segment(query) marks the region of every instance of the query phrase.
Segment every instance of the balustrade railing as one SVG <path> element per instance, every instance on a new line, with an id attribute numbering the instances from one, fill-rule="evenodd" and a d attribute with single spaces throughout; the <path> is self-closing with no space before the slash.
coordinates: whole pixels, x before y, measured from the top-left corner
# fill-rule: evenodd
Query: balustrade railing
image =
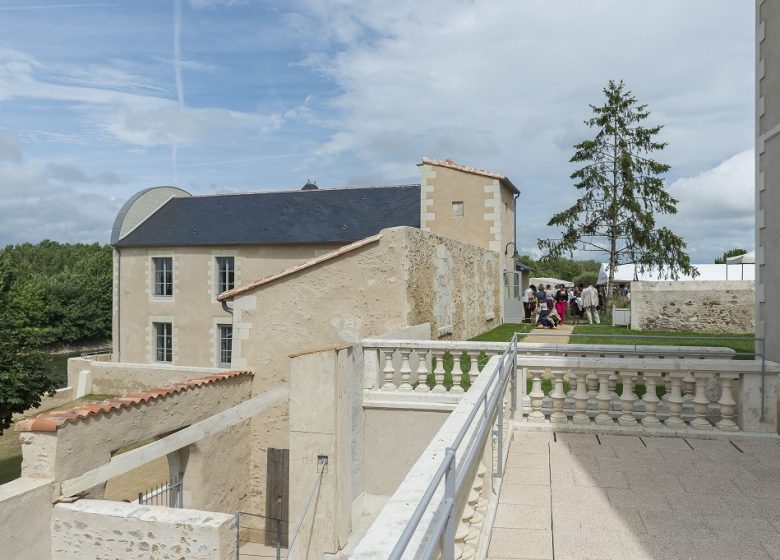
<path id="1" fill-rule="evenodd" d="M 762 377 L 771 375 L 773 388 L 778 364 L 733 360 L 674 361 L 657 359 L 614 359 L 517 356 L 517 365 L 527 378 L 530 389 L 524 402 L 523 412 L 529 423 L 571 424 L 577 426 L 618 426 L 626 428 L 639 427 L 661 429 L 711 431 L 738 431 L 742 428 L 737 408 L 758 418 L 751 418 L 749 424 L 763 421 L 765 401 L 759 389 L 764 385 Z M 747 400 L 758 404 L 750 413 Z"/>
<path id="2" fill-rule="evenodd" d="M 492 343 L 468 341 L 461 342 L 418 340 L 393 340 L 367 339 L 362 342 L 364 353 L 365 388 L 385 392 L 444 393 L 457 394 L 467 391 L 491 356 L 502 354 L 506 343 Z M 644 358 L 667 359 L 731 359 L 735 353 L 733 349 L 713 347 L 659 346 L 641 345 L 611 345 L 523 343 L 518 345 L 518 356 L 551 356 L 593 358 Z"/>

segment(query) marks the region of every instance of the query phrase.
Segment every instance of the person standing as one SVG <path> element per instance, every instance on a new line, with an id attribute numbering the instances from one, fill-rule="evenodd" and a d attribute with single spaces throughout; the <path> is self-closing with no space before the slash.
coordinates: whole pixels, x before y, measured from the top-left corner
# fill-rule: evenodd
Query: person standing
<path id="1" fill-rule="evenodd" d="M 569 297 L 564 286 L 560 285 L 555 295 L 555 308 L 560 318 L 561 325 L 565 323 L 566 309 Z"/>
<path id="2" fill-rule="evenodd" d="M 523 301 L 524 312 L 525 314 L 525 319 L 529 320 L 531 315 L 532 309 L 532 303 L 533 295 L 537 288 L 533 285 L 530 285 L 524 292 L 522 301 Z"/>
<path id="3" fill-rule="evenodd" d="M 594 320 L 596 324 L 600 324 L 599 313 L 598 315 L 599 297 L 599 293 L 593 285 L 589 283 L 582 293 L 582 305 L 589 324 L 593 324 Z"/>

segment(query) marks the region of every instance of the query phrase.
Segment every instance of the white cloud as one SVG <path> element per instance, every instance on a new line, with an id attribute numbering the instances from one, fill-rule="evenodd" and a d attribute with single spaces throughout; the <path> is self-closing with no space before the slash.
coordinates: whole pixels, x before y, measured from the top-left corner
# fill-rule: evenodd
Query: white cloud
<path id="1" fill-rule="evenodd" d="M 80 242 L 91 242 L 108 239 L 113 219 L 122 203 L 120 199 L 95 193 L 84 193 L 77 190 L 76 185 L 86 183 L 100 186 L 118 184 L 121 180 L 110 172 L 91 176 L 75 166 L 57 164 L 40 165 L 31 162 L 20 154 L 20 158 L 0 159 L 0 174 L 3 178 L 2 196 L 0 202 L 0 245 L 42 240 L 47 238 L 61 241 Z"/>

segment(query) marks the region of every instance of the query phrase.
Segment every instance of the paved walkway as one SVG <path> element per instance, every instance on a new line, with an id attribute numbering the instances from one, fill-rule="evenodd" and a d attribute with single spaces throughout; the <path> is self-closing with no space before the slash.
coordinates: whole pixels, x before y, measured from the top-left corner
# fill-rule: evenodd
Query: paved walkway
<path id="1" fill-rule="evenodd" d="M 529 335 L 519 340 L 522 342 L 560 344 L 567 344 L 569 341 L 569 336 L 572 332 L 574 326 L 566 324 L 562 324 L 555 329 L 550 329 L 541 327 L 533 329 Z M 541 336 L 534 336 L 537 334 L 541 334 Z"/>
<path id="2" fill-rule="evenodd" d="M 780 560 L 780 444 L 735 442 L 674 438 L 562 434 L 516 430 L 510 447 L 507 472 L 504 479 L 488 552 L 488 559 L 623 560 L 729 559 Z"/>

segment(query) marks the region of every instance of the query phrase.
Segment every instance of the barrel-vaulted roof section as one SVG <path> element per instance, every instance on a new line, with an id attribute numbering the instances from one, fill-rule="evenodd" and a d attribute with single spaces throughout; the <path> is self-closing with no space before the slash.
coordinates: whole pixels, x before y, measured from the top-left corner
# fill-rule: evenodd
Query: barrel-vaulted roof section
<path id="1" fill-rule="evenodd" d="M 400 185 L 392 186 L 214 195 L 210 196 L 172 198 L 125 236 L 112 244 L 117 247 L 133 247 L 264 244 L 333 243 L 349 243 L 373 235 L 386 228 L 398 226 L 420 227 L 420 185 Z"/>

